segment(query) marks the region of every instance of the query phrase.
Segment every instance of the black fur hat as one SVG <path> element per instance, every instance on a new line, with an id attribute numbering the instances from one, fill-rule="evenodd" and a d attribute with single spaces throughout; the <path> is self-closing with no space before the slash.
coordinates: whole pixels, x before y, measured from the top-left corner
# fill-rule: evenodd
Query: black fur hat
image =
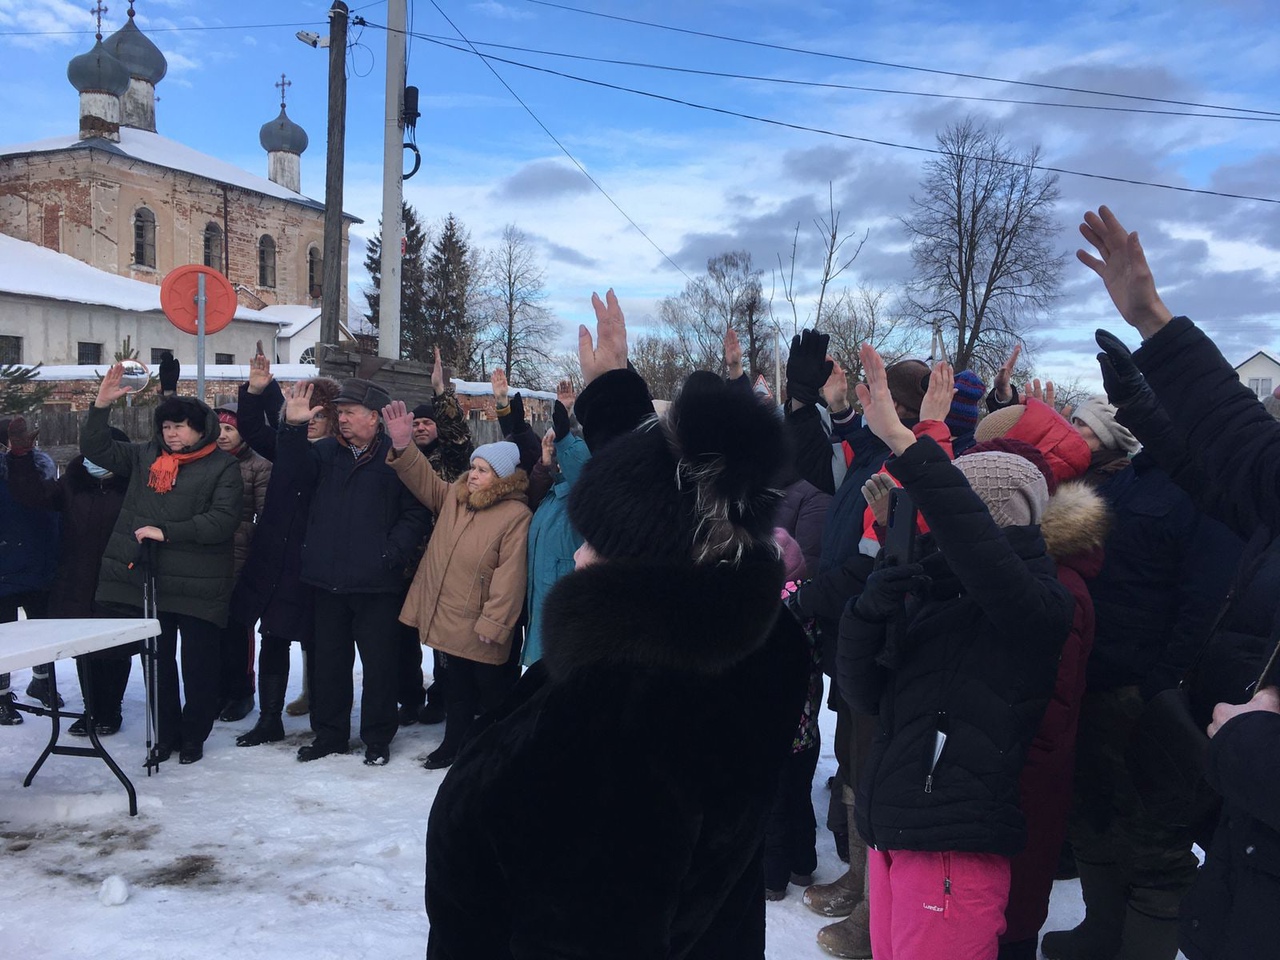
<path id="1" fill-rule="evenodd" d="M 719 378 L 707 377 L 690 381 L 663 418 L 654 417 L 632 432 L 611 442 L 586 465 L 569 498 L 570 521 L 595 552 L 604 559 L 641 559 L 699 563 L 738 562 L 751 549 L 770 544 L 780 492 L 772 487 L 786 460 L 783 425 L 771 410 L 750 393 L 730 389 Z"/>
<path id="2" fill-rule="evenodd" d="M 206 431 L 208 424 L 209 408 L 195 397 L 181 396 L 166 397 L 157 405 L 154 415 L 154 425 L 158 436 L 164 422 L 186 423 L 202 434 Z"/>

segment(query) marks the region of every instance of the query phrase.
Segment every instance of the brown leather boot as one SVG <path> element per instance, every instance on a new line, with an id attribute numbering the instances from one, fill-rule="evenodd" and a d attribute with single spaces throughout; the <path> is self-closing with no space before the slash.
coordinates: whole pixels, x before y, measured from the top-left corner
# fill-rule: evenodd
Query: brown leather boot
<path id="1" fill-rule="evenodd" d="M 863 874 L 862 898 L 854 907 L 847 918 L 824 927 L 817 933 L 817 942 L 824 951 L 833 956 L 850 960 L 872 960 L 867 872 L 865 868 L 866 848 L 862 845 L 861 850 L 864 867 Z M 851 860 L 856 853 L 851 847 Z"/>
<path id="2" fill-rule="evenodd" d="M 815 884 L 808 887 L 803 894 L 804 903 L 814 912 L 827 917 L 848 917 L 864 896 L 866 861 L 866 844 L 854 828 L 852 804 L 847 804 L 849 827 L 849 848 L 850 852 L 849 867 L 843 875 L 831 883 Z"/>

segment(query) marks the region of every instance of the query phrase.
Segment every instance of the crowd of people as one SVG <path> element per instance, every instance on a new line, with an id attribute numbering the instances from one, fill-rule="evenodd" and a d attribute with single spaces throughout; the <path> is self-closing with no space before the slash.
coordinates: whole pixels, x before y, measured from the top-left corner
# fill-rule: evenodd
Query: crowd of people
<path id="1" fill-rule="evenodd" d="M 1017 349 L 987 387 L 975 373 L 907 358 L 888 364 L 864 345 L 854 394 L 822 331 L 806 330 L 791 343 L 784 406 L 745 378 L 736 335 L 725 334 L 726 376 L 695 372 L 662 414 L 627 357 L 626 319 L 614 294 L 592 297 L 597 329 L 580 328 L 581 395 L 561 383 L 550 430 L 539 439 L 499 370 L 491 378 L 504 439 L 475 446 L 437 350 L 430 402 L 410 408 L 373 381 L 316 379 L 281 387 L 260 354 L 235 402 L 214 409 L 167 389 L 155 409 L 155 439 L 134 444 L 107 423 L 111 406 L 127 394 L 118 365 L 107 374 L 81 432 L 81 454 L 58 476 L 20 417 L 6 423 L 0 473 L 0 619 L 138 615 L 141 559 L 151 566 L 160 618 L 156 760 L 199 761 L 212 726 L 253 710 L 257 627 L 256 724 L 235 741 L 246 748 L 284 739 L 286 712 L 309 711 L 313 739 L 296 753 L 304 763 L 350 750 L 354 656 L 363 662 L 359 731 L 366 765 L 386 765 L 400 725 L 444 722 L 444 737 L 422 766 L 447 770 L 427 825 L 425 898 L 431 959 L 562 956 L 763 958 L 766 904 L 797 886 L 807 907 L 829 919 L 817 941 L 831 956 L 885 960 L 1172 960 L 1271 956 L 1279 942 L 1280 702 L 1274 671 L 1280 634 L 1280 426 L 1196 325 L 1164 307 L 1138 239 L 1103 206 L 1080 225 L 1093 253 L 1079 252 L 1144 343 L 1134 352 L 1106 330 L 1096 334 L 1105 394 L 1059 409 L 1050 386 L 1013 387 Z M 827 824 L 846 869 L 834 882 L 816 883 L 818 821 L 812 802 L 824 689 L 836 719 Z M 72 734 L 116 734 L 133 648 L 117 648 L 85 663 L 94 711 Z M 1087 913 L 1074 929 L 1043 932 L 1055 878 L 1078 875 Z M 286 705 L 291 641 L 304 649 L 303 702 Z M 48 664 L 34 670 L 28 696 L 51 699 Z M 1 677 L 0 725 L 21 722 Z"/>

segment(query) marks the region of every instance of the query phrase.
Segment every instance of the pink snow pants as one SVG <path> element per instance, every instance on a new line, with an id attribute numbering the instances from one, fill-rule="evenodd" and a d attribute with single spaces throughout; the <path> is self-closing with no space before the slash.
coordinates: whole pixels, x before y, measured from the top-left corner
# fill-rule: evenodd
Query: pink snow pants
<path id="1" fill-rule="evenodd" d="M 868 850 L 869 894 L 872 952 L 876 960 L 993 960 L 997 957 L 999 936 L 1005 930 L 1005 912 L 1010 886 L 1010 859 L 999 855 L 955 852 L 886 851 Z"/>

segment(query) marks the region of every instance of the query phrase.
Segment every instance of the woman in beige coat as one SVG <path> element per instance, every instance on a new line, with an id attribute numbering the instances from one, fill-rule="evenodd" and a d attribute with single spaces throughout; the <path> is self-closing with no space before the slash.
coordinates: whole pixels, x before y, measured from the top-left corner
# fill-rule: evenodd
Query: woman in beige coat
<path id="1" fill-rule="evenodd" d="M 525 599 L 527 536 L 531 518 L 526 499 L 527 475 L 519 466 L 519 448 L 507 441 L 479 446 L 471 455 L 471 469 L 452 484 L 442 480 L 412 441 L 412 416 L 398 400 L 383 409 L 383 419 L 393 447 L 386 460 L 405 485 L 435 515 L 435 527 L 401 612 L 400 621 L 418 629 L 420 641 L 447 656 L 450 680 L 444 741 L 423 763 L 428 770 L 450 766 L 476 715 L 497 707 L 518 677 L 519 643 L 513 633 Z"/>

